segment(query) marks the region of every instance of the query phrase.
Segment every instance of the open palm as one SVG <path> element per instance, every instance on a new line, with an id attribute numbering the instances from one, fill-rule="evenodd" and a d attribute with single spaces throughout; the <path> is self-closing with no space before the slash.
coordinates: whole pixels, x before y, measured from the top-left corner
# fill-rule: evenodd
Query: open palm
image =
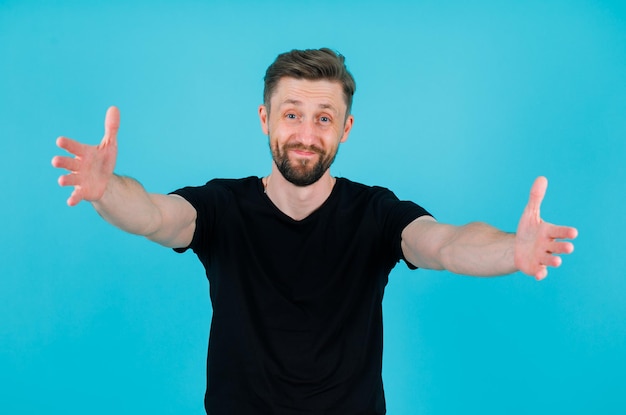
<path id="1" fill-rule="evenodd" d="M 65 137 L 59 137 L 56 145 L 75 156 L 56 156 L 51 160 L 54 167 L 66 169 L 70 173 L 59 177 L 58 181 L 61 186 L 73 186 L 74 190 L 67 201 L 68 205 L 75 206 L 82 200 L 95 201 L 99 200 L 103 195 L 114 170 L 117 154 L 117 133 L 119 128 L 120 116 L 119 110 L 115 107 L 110 107 L 107 111 L 105 119 L 105 132 L 102 141 L 96 146 L 86 145 Z"/>
<path id="2" fill-rule="evenodd" d="M 557 254 L 570 254 L 574 248 L 573 243 L 561 239 L 572 239 L 577 237 L 577 230 L 571 227 L 554 225 L 543 221 L 540 215 L 540 207 L 547 188 L 547 178 L 539 177 L 535 181 L 531 189 L 529 200 L 518 225 L 515 242 L 515 265 L 519 270 L 540 280 L 547 276 L 547 267 L 558 267 L 561 263 L 561 259 Z"/>

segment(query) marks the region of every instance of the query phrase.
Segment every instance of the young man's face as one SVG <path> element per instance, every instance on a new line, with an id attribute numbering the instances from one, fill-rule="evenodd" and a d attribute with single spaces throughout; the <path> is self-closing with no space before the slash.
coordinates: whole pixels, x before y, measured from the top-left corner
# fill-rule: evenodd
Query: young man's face
<path id="1" fill-rule="evenodd" d="M 311 81 L 285 77 L 279 81 L 270 100 L 270 109 L 263 105 L 259 106 L 259 115 L 264 133 L 268 135 L 270 147 L 274 161 L 282 175 L 289 181 L 298 186 L 308 186 L 321 178 L 333 162 L 340 143 L 346 141 L 354 120 L 351 115 L 346 118 L 347 107 L 345 102 L 341 83 L 324 80 Z"/>

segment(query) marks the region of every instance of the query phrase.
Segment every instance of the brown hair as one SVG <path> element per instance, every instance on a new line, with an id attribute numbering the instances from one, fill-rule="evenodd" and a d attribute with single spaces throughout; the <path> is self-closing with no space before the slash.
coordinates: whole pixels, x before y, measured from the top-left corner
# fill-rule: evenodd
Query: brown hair
<path id="1" fill-rule="evenodd" d="M 268 68 L 264 78 L 264 103 L 269 110 L 271 96 L 281 78 L 290 77 L 298 79 L 338 81 L 342 86 L 347 107 L 346 117 L 350 114 L 353 96 L 356 89 L 355 80 L 345 66 L 345 57 L 327 48 L 318 49 L 294 50 L 280 54 Z"/>

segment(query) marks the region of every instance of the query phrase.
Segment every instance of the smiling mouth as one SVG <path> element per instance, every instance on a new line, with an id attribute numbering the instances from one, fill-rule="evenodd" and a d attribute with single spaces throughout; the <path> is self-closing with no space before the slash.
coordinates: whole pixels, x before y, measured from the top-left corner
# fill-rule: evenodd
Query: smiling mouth
<path id="1" fill-rule="evenodd" d="M 318 155 L 323 156 L 325 152 L 321 149 L 315 146 L 305 146 L 301 144 L 297 143 L 295 144 L 287 145 L 283 148 L 285 152 L 292 152 L 300 156 L 309 157 L 314 155 Z"/>
<path id="2" fill-rule="evenodd" d="M 318 154 L 317 152 L 302 150 L 296 149 L 292 149 L 294 150 L 290 150 L 290 151 L 299 156 L 308 157 L 314 156 Z"/>

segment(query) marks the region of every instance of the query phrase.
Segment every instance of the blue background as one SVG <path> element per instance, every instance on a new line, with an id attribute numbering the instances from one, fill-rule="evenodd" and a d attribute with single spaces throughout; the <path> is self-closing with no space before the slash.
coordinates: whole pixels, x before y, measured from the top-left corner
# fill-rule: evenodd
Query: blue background
<path id="1" fill-rule="evenodd" d="M 117 172 L 136 177 L 152 192 L 167 192 L 182 186 L 201 184 L 211 178 L 268 174 L 270 155 L 257 118 L 264 71 L 277 54 L 290 49 L 329 46 L 343 53 L 357 81 L 354 128 L 333 169 L 335 175 L 391 188 L 402 198 L 418 201 L 444 222 L 460 224 L 479 219 L 513 232 L 534 178 L 542 173 L 551 181 L 542 210 L 545 220 L 579 227 L 575 252 L 542 283 L 521 275 L 486 280 L 396 266 L 386 293 L 384 375 L 389 414 L 626 414 L 626 294 L 624 242 L 626 127 L 626 6 L 622 1 L 302 1 L 22 1 L 0 0 L 0 158 L 2 200 L 0 214 L 0 412 L 8 414 L 201 414 L 207 339 L 211 311 L 204 271 L 193 254 L 180 255 L 106 225 L 86 202 L 72 209 L 64 205 L 70 191 L 55 184 L 60 172 L 50 166 L 57 136 L 64 135 L 92 144 L 99 143 L 106 107 L 118 104 L 122 115 Z"/>

